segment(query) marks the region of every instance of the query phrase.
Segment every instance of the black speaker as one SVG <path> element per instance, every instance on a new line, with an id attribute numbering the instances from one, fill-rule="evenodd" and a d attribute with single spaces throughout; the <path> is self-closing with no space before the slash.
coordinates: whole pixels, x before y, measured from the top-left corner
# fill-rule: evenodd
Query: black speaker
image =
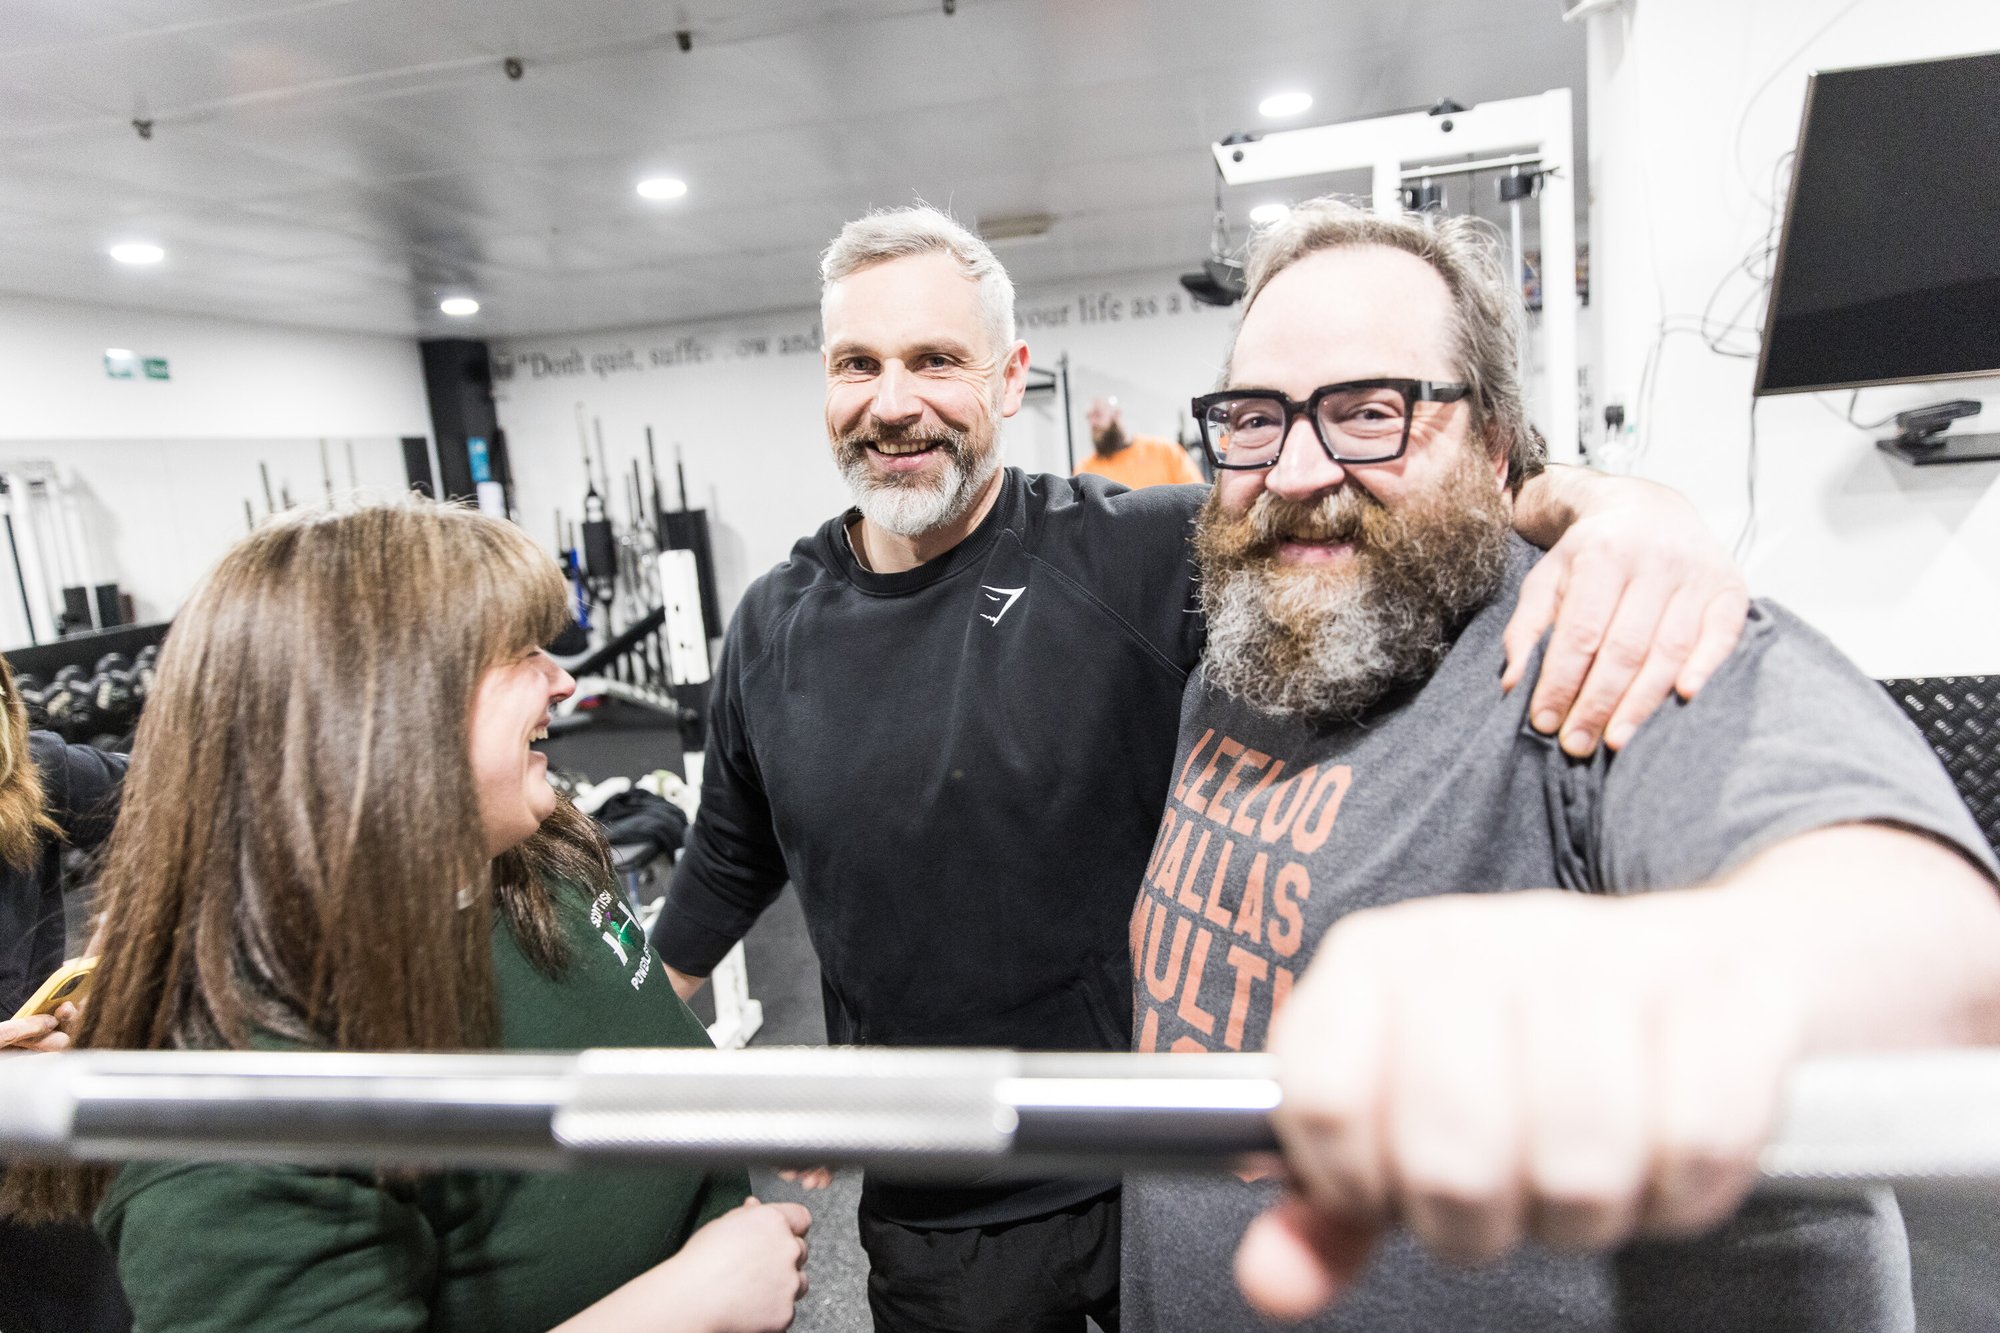
<path id="1" fill-rule="evenodd" d="M 435 480 L 440 496 L 452 499 L 476 499 L 476 481 L 467 441 L 482 439 L 492 478 L 507 488 L 508 504 L 512 506 L 511 477 L 504 439 L 497 426 L 488 349 L 483 341 L 464 339 L 432 339 L 420 344 L 427 396 L 438 453 L 438 476 Z"/>
<path id="2" fill-rule="evenodd" d="M 129 622 L 123 610 L 122 599 L 118 585 L 114 582 L 94 586 L 94 592 L 98 629 L 112 628 Z"/>
<path id="3" fill-rule="evenodd" d="M 91 630 L 94 626 L 91 611 L 90 589 L 83 586 L 66 586 L 62 589 L 63 609 L 60 618 L 59 635 L 67 635 Z"/>
<path id="4" fill-rule="evenodd" d="M 429 441 L 427 437 L 401 437 L 401 445 L 408 481 L 412 489 L 426 498 L 436 498 L 435 481 L 430 461 Z"/>

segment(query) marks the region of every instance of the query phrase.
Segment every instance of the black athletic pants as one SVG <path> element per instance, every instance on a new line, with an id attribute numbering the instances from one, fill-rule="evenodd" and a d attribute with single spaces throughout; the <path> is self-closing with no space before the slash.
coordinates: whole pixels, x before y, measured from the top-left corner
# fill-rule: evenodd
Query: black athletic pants
<path id="1" fill-rule="evenodd" d="M 31 1228 L 0 1218 L 0 1333 L 123 1333 L 133 1326 L 110 1254 L 94 1233 L 82 1224 Z"/>
<path id="2" fill-rule="evenodd" d="M 1004 1225 L 946 1230 L 910 1228 L 872 1216 L 864 1206 L 859 1218 L 860 1239 L 871 1261 L 868 1292 L 876 1333 L 1084 1333 L 1086 1314 L 1106 1333 L 1117 1333 L 1119 1313 L 1120 1214 L 1118 1194 L 1113 1193 L 1054 1214 Z"/>

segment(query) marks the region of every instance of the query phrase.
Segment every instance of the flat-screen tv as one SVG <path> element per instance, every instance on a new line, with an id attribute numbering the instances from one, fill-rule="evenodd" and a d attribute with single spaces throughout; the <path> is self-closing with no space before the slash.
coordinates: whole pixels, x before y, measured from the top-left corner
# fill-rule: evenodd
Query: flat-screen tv
<path id="1" fill-rule="evenodd" d="M 1911 63 L 1818 72 L 1810 81 L 1759 361 L 1756 394 L 1765 395 L 2000 373 L 2000 52 Z"/>

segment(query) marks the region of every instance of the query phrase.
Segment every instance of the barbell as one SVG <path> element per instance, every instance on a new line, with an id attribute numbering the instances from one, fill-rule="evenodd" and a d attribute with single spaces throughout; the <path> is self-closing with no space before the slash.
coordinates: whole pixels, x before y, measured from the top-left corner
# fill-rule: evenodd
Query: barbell
<path id="1" fill-rule="evenodd" d="M 79 1052 L 0 1055 L 0 1158 L 88 1161 L 190 1160 L 402 1168 L 555 1169 L 602 1162 L 669 1161 L 697 1165 L 866 1165 L 910 1179 L 1091 1174 L 1138 1168 L 1221 1169 L 1277 1147 L 1271 1116 L 1283 1099 L 1274 1061 L 1266 1055 L 1037 1054 L 1001 1051 L 810 1047 L 736 1051 L 603 1049 L 571 1053 L 368 1054 L 281 1052 Z M 1790 1075 L 1779 1126 L 1759 1161 L 1763 1188 L 1807 1189 L 1872 1184 L 2000 1183 L 2000 1052 L 1982 1049 L 1810 1060 Z"/>

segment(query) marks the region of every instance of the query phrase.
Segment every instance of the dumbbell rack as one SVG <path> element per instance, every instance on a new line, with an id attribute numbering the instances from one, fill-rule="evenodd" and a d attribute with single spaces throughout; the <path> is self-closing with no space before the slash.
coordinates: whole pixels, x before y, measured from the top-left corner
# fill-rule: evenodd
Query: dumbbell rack
<path id="1" fill-rule="evenodd" d="M 160 623 L 81 633 L 35 646 L 12 649 L 5 654 L 28 707 L 32 725 L 50 727 L 76 742 L 90 742 L 106 735 L 121 736 L 133 728 L 146 691 L 136 677 L 135 665 L 163 641 L 169 625 Z M 72 690 L 90 695 L 92 707 L 79 716 L 49 707 L 50 698 L 67 675 Z M 96 708 L 100 697 L 107 703 L 119 699 L 106 716 Z M 60 718 L 49 716 L 58 710 L 66 713 Z"/>

